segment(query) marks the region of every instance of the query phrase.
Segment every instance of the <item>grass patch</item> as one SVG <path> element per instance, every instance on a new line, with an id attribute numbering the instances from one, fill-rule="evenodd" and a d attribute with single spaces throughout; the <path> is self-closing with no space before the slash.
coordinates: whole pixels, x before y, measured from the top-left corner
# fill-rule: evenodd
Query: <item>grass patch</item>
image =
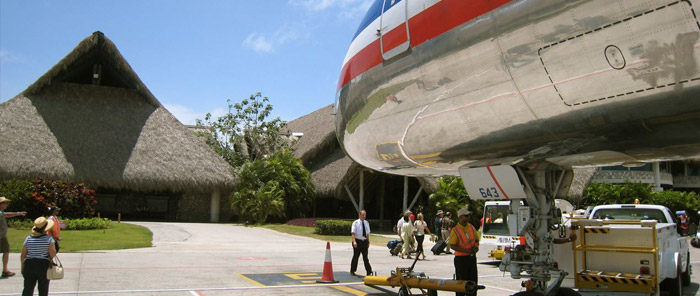
<path id="1" fill-rule="evenodd" d="M 315 229 L 314 227 L 297 226 L 284 224 L 267 224 L 265 225 L 260 225 L 260 227 L 284 233 L 300 236 L 308 237 L 324 241 L 328 241 L 349 244 L 353 241 L 349 229 L 347 235 L 320 235 L 314 233 Z M 390 240 L 394 240 L 396 238 L 391 238 L 370 234 L 370 241 L 371 245 L 378 245 L 385 246 Z"/>
<path id="2" fill-rule="evenodd" d="M 150 247 L 152 246 L 152 233 L 147 228 L 137 225 L 121 223 L 110 223 L 110 229 L 82 230 L 61 230 L 60 252 L 77 252 L 91 250 L 111 250 Z M 30 230 L 22 229 L 14 229 L 10 228 L 8 232 L 8 239 L 10 243 L 11 252 L 17 253 L 21 252 L 25 238 L 30 234 Z"/>

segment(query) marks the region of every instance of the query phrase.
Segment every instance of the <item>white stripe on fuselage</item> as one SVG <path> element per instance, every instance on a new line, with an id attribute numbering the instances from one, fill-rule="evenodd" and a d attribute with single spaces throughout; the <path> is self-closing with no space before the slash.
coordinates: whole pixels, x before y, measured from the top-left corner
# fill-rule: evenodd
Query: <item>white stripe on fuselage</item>
<path id="1" fill-rule="evenodd" d="M 377 31 L 380 25 L 380 19 L 383 17 L 380 15 L 361 32 L 352 42 L 350 46 L 343 62 L 343 67 L 353 56 L 373 42 L 377 40 Z M 404 16 L 404 5 L 396 5 L 388 10 L 383 21 L 383 25 L 387 28 L 382 31 L 387 32 L 402 24 L 406 19 Z M 412 18 L 440 1 L 441 0 L 415 0 L 407 1 L 403 1 L 408 3 L 408 19 Z"/>

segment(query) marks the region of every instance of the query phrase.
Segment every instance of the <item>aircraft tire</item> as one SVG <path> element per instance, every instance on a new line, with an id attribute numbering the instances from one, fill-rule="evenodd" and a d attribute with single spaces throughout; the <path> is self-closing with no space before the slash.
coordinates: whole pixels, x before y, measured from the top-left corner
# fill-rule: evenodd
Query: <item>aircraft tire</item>
<path id="1" fill-rule="evenodd" d="M 569 288 L 561 287 L 563 288 L 559 288 L 556 294 L 556 296 L 581 296 L 581 294 L 570 288 Z"/>

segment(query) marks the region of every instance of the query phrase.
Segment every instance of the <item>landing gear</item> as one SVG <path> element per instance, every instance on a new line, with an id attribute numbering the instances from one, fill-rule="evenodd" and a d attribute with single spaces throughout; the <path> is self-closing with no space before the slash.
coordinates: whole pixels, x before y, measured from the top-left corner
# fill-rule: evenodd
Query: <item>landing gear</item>
<path id="1" fill-rule="evenodd" d="M 517 223 L 508 223 L 512 236 L 524 236 L 527 243 L 517 246 L 504 256 L 500 269 L 505 272 L 510 272 L 513 279 L 528 278 L 534 282 L 533 289 L 524 294 L 515 295 L 540 295 L 547 296 L 560 295 L 579 295 L 575 291 L 568 289 L 558 289 L 565 276 L 567 275 L 565 271 L 556 269 L 552 261 L 552 244 L 553 238 L 549 231 L 558 227 L 561 223 L 561 213 L 555 208 L 555 197 L 565 197 L 573 179 L 573 170 L 565 169 L 551 163 L 544 162 L 514 167 L 518 174 L 519 179 L 525 189 L 525 205 L 521 205 L 520 202 L 511 202 L 511 213 L 507 219 Z M 559 277 L 548 285 L 555 270 Z"/>

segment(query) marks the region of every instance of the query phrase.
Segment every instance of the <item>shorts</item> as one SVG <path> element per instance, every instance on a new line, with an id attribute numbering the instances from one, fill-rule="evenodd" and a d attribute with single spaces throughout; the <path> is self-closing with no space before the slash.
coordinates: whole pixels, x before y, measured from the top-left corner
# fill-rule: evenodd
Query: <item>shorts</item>
<path id="1" fill-rule="evenodd" d="M 2 237 L 4 238 L 0 238 L 0 253 L 9 253 L 10 251 L 9 241 L 8 241 L 7 237 Z"/>

